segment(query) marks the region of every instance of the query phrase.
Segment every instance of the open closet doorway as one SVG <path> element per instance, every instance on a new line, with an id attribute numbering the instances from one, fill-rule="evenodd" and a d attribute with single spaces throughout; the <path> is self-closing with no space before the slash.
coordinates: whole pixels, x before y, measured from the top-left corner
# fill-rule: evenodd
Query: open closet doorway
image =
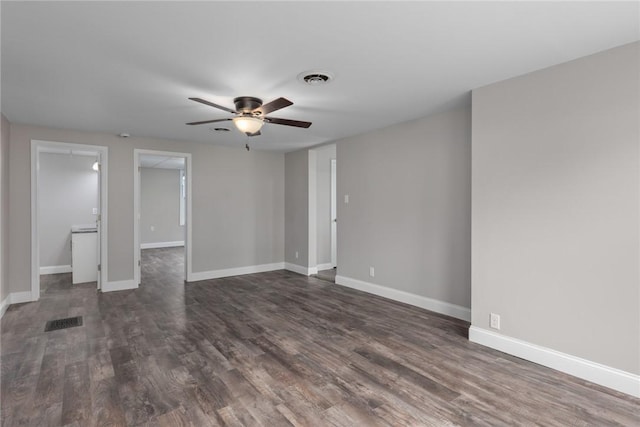
<path id="1" fill-rule="evenodd" d="M 181 153 L 135 149 L 134 157 L 134 279 L 137 286 L 153 285 L 149 281 L 151 277 L 161 277 L 173 276 L 188 281 L 191 269 L 191 232 L 191 190 L 191 156 L 187 153 Z"/>
<path id="2" fill-rule="evenodd" d="M 31 169 L 32 173 L 31 188 L 31 244 L 32 248 L 31 267 L 31 300 L 36 301 L 47 291 L 62 288 L 85 287 L 100 289 L 106 280 L 107 254 L 106 218 L 107 206 L 106 178 L 107 168 L 107 148 L 99 146 L 31 140 Z"/>
<path id="3" fill-rule="evenodd" d="M 317 277 L 334 282 L 337 269 L 337 232 L 336 201 L 336 144 L 314 148 L 310 161 L 315 163 L 315 168 L 311 165 L 309 169 L 312 173 L 315 169 L 315 180 L 310 178 L 310 182 L 314 189 L 310 188 L 309 197 L 315 199 L 315 203 L 310 199 L 310 209 L 315 209 L 315 234 L 315 240 L 310 235 L 310 243 L 315 245 L 316 266 Z M 313 231 L 314 218 L 310 215 L 310 227 Z"/>

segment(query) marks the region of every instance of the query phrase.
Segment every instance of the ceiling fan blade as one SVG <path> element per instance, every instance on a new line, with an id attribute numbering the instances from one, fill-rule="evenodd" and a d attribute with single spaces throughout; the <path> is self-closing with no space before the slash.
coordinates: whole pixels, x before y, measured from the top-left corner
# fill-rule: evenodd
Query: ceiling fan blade
<path id="1" fill-rule="evenodd" d="M 259 112 L 265 115 L 277 110 L 293 105 L 294 103 L 282 97 L 261 106 L 253 110 L 252 112 Z"/>
<path id="2" fill-rule="evenodd" d="M 233 119 L 229 118 L 226 118 L 224 119 L 218 119 L 202 121 L 186 123 L 186 125 L 197 125 L 211 123 L 226 121 L 229 121 Z"/>
<path id="3" fill-rule="evenodd" d="M 201 98 L 187 98 L 190 100 L 198 102 L 206 105 L 226 111 L 232 113 L 236 114 L 237 112 L 236 111 L 226 107 L 218 105 L 208 101 Z"/>
<path id="4" fill-rule="evenodd" d="M 312 123 L 310 122 L 285 119 L 268 117 L 264 119 L 267 123 L 269 123 L 283 125 L 298 127 L 304 128 L 308 128 L 310 127 Z"/>
<path id="5" fill-rule="evenodd" d="M 262 134 L 260 133 L 262 132 L 258 131 L 254 133 L 248 133 L 247 131 L 246 135 L 249 137 L 258 136 Z"/>

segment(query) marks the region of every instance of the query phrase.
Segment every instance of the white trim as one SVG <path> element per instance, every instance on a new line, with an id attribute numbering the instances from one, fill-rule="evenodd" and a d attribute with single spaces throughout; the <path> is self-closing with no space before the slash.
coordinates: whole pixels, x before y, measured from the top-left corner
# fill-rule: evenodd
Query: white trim
<path id="1" fill-rule="evenodd" d="M 10 301 L 11 295 L 9 295 L 1 302 L 0 303 L 0 319 L 4 315 L 10 305 Z"/>
<path id="2" fill-rule="evenodd" d="M 286 262 L 284 264 L 284 269 L 300 274 L 307 276 L 314 275 L 312 274 L 317 274 L 317 267 L 306 267 Z"/>
<path id="3" fill-rule="evenodd" d="M 133 175 L 134 179 L 134 216 L 133 221 L 134 237 L 133 241 L 134 251 L 134 281 L 137 287 L 141 280 L 140 255 L 140 250 L 144 248 L 140 243 L 140 177 L 138 169 L 140 165 L 140 155 L 144 154 L 148 154 L 172 157 L 183 157 L 185 161 L 186 187 L 186 227 L 185 240 L 183 244 L 185 248 L 184 261 L 184 279 L 190 282 L 193 275 L 192 260 L 192 190 L 192 157 L 191 153 L 187 153 L 141 149 L 134 149 Z"/>
<path id="4" fill-rule="evenodd" d="M 138 285 L 134 282 L 133 278 L 128 280 L 125 280 L 109 282 L 104 283 L 102 287 L 102 292 L 108 292 L 126 290 L 137 289 Z"/>
<path id="5" fill-rule="evenodd" d="M 472 325 L 469 330 L 469 340 L 474 342 L 530 361 L 621 392 L 640 398 L 640 376 L 561 352 L 480 328 Z"/>
<path id="6" fill-rule="evenodd" d="M 70 265 L 60 265 L 56 266 L 46 266 L 40 267 L 39 272 L 40 270 L 40 275 L 56 274 L 65 273 L 71 273 L 72 271 L 72 266 Z"/>
<path id="7" fill-rule="evenodd" d="M 319 264 L 316 266 L 316 270 L 318 271 L 331 269 L 334 267 L 332 263 L 331 262 L 329 263 Z"/>
<path id="8" fill-rule="evenodd" d="M 31 302 L 35 301 L 37 300 L 32 297 L 32 292 L 28 291 L 25 291 L 21 292 L 15 292 L 10 294 L 8 298 L 9 300 L 10 305 Z"/>
<path id="9" fill-rule="evenodd" d="M 180 247 L 185 245 L 185 241 L 175 241 L 171 242 L 164 242 L 148 243 L 144 243 L 140 244 L 140 248 L 143 249 L 165 248 L 174 247 Z"/>
<path id="10" fill-rule="evenodd" d="M 272 271 L 285 269 L 285 264 L 281 262 L 279 263 L 275 263 L 258 265 L 241 267 L 216 270 L 192 273 L 188 280 L 189 282 L 214 279 L 228 277 L 250 274 Z"/>
<path id="11" fill-rule="evenodd" d="M 399 290 L 343 276 L 337 275 L 334 283 L 344 286 L 405 303 L 438 313 L 446 315 L 467 321 L 471 321 L 471 310 L 465 307 Z"/>
<path id="12" fill-rule="evenodd" d="M 31 302 L 36 301 L 32 297 L 32 291 L 24 291 L 22 292 L 18 292 L 10 293 L 0 304 L 0 318 L 5 314 L 10 305 Z"/>
<path id="13" fill-rule="evenodd" d="M 337 166 L 336 159 L 330 159 L 330 232 L 330 237 L 331 267 L 337 267 Z"/>
<path id="14" fill-rule="evenodd" d="M 98 233 L 100 240 L 100 258 L 101 270 L 97 282 L 97 289 L 101 288 L 102 284 L 108 282 L 108 163 L 108 147 L 64 142 L 46 141 L 31 139 L 31 157 L 30 162 L 31 176 L 31 282 L 30 301 L 37 301 L 40 296 L 40 269 L 38 217 L 38 197 L 39 153 L 45 150 L 61 150 L 79 152 L 84 156 L 88 152 L 96 153 L 100 160 L 100 211 L 101 219 Z"/>

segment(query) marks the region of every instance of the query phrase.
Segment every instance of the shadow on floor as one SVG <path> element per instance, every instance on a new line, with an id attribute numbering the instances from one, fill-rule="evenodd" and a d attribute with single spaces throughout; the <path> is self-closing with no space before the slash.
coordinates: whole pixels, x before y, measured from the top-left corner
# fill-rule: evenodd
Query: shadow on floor
<path id="1" fill-rule="evenodd" d="M 335 283 L 336 272 L 337 270 L 336 268 L 332 268 L 330 269 L 318 271 L 319 272 L 311 277 L 313 277 L 333 283 Z"/>

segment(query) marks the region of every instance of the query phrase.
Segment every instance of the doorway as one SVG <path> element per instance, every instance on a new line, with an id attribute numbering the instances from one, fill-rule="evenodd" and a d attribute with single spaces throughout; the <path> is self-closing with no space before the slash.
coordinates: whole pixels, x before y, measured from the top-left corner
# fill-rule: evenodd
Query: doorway
<path id="1" fill-rule="evenodd" d="M 315 274 L 319 277 L 334 282 L 337 268 L 337 256 L 336 175 L 336 144 L 331 144 L 312 149 L 309 153 L 309 240 L 310 268 L 311 274 Z"/>
<path id="2" fill-rule="evenodd" d="M 35 301 L 40 298 L 43 285 L 54 283 L 70 286 L 82 284 L 100 289 L 107 280 L 107 190 L 107 147 L 69 143 L 31 140 L 31 300 Z"/>
<path id="3" fill-rule="evenodd" d="M 159 268 L 164 274 L 174 274 L 182 277 L 184 281 L 189 281 L 191 273 L 191 154 L 183 153 L 135 149 L 134 155 L 134 279 L 136 286 L 145 285 L 145 271 L 157 272 Z"/>

